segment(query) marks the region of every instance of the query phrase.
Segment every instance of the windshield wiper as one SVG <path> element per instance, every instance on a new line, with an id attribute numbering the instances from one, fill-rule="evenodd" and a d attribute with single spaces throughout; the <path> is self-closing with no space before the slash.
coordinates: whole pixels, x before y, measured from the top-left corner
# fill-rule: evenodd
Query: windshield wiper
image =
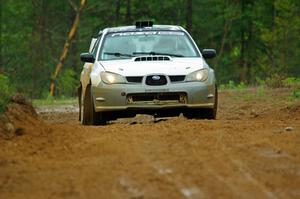
<path id="1" fill-rule="evenodd" d="M 133 55 L 129 54 L 125 54 L 117 52 L 104 52 L 104 54 L 113 55 L 117 57 L 123 57 L 121 56 L 126 57 L 135 57 Z"/>
<path id="2" fill-rule="evenodd" d="M 182 55 L 178 54 L 164 53 L 159 52 L 155 52 L 151 51 L 153 52 L 134 52 L 131 54 L 136 55 L 138 54 L 145 55 L 143 54 L 148 55 L 164 55 L 176 57 L 185 57 Z"/>

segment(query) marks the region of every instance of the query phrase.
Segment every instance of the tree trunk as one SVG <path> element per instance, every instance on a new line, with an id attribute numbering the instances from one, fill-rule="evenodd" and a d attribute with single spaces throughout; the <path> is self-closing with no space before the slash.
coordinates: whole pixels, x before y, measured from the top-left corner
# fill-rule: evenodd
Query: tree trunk
<path id="1" fill-rule="evenodd" d="M 240 68 L 241 66 L 240 75 L 240 80 L 241 82 L 245 82 L 246 79 L 247 67 L 245 52 L 246 47 L 245 26 L 245 0 L 241 0 L 241 15 L 242 15 L 240 35 L 241 36 L 240 40 L 241 44 L 240 59 Z"/>
<path id="2" fill-rule="evenodd" d="M 127 0 L 127 4 L 126 19 L 126 23 L 129 24 L 127 25 L 132 24 L 131 17 L 131 0 Z"/>
<path id="3" fill-rule="evenodd" d="M 193 14 L 192 9 L 193 11 L 192 6 L 192 0 L 188 0 L 186 1 L 187 5 L 186 3 L 187 8 L 186 13 L 186 18 L 187 30 L 191 35 L 192 33 L 192 16 Z"/>
<path id="4" fill-rule="evenodd" d="M 46 37 L 45 33 L 46 23 L 46 18 L 47 16 L 43 13 L 47 13 L 47 1 L 43 0 L 32 0 L 32 4 L 33 8 L 35 11 L 33 15 L 32 16 L 35 20 L 35 25 L 32 32 L 32 37 L 31 48 L 33 49 L 30 54 L 31 60 L 33 60 L 32 70 L 31 71 L 31 82 L 30 95 L 36 98 L 39 94 L 39 90 L 35 89 L 37 84 L 38 85 L 39 85 L 41 81 L 46 69 L 45 66 L 45 43 Z M 35 78 L 38 77 L 40 78 Z"/>
<path id="5" fill-rule="evenodd" d="M 276 30 L 276 15 L 277 15 L 276 11 L 275 0 L 273 0 L 272 3 L 272 26 L 271 43 L 270 47 L 271 57 L 272 69 L 276 68 L 276 64 L 274 52 L 274 49 L 278 49 L 277 48 L 275 40 L 276 36 L 275 38 Z"/>
<path id="6" fill-rule="evenodd" d="M 60 56 L 59 61 L 55 68 L 55 70 L 51 78 L 50 89 L 50 95 L 53 96 L 54 96 L 55 90 L 55 83 L 57 79 L 57 77 L 61 69 L 66 58 L 71 45 L 72 40 L 74 39 L 76 34 L 82 12 L 87 2 L 87 0 L 81 0 L 80 7 L 78 8 L 74 8 L 74 9 L 76 12 L 76 16 L 73 23 L 69 33 L 66 41 L 64 45 L 63 50 Z M 72 6 L 74 6 L 73 3 Z"/>
<path id="7" fill-rule="evenodd" d="M 120 0 L 116 0 L 116 4 L 115 7 L 116 5 L 115 12 L 115 26 L 118 26 L 119 24 L 120 9 Z"/>
<path id="8" fill-rule="evenodd" d="M 253 25 L 252 20 L 248 20 L 248 28 L 247 26 L 248 32 L 247 44 L 246 47 L 248 52 L 247 55 L 247 61 L 246 68 L 247 66 L 246 73 L 246 80 L 245 82 L 249 84 L 252 76 L 251 72 L 251 68 L 253 64 L 256 57 L 255 56 L 255 51 L 254 46 L 255 48 L 255 42 L 253 36 L 254 38 L 253 31 Z"/>
<path id="9" fill-rule="evenodd" d="M 221 45 L 219 50 L 218 53 L 217 51 L 218 55 L 216 59 L 216 65 L 214 69 L 216 70 L 219 65 L 221 57 L 222 57 L 224 50 L 225 44 L 229 30 L 230 30 L 231 23 L 230 19 L 226 19 L 225 22 L 223 30 L 222 40 L 221 41 Z"/>

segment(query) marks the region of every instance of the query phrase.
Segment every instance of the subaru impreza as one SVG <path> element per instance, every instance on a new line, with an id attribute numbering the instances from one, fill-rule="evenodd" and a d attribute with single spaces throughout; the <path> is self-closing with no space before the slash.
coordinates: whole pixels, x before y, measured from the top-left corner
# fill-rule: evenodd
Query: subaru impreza
<path id="1" fill-rule="evenodd" d="M 216 119 L 218 100 L 218 94 L 215 77 L 214 70 L 207 65 L 206 59 L 213 58 L 216 54 L 215 49 L 203 49 L 201 52 L 188 32 L 183 28 L 179 26 L 169 25 L 153 25 L 153 23 L 148 21 L 143 21 L 131 26 L 127 26 L 111 28 L 107 28 L 99 32 L 98 37 L 92 40 L 89 52 L 80 54 L 81 59 L 84 63 L 80 79 L 80 85 L 78 89 L 79 109 L 79 118 L 82 124 L 87 125 L 105 125 L 108 121 L 124 117 L 133 117 L 137 114 L 149 114 L 158 117 L 162 117 L 177 116 L 181 114 L 188 118 L 200 119 L 198 118 Z"/>

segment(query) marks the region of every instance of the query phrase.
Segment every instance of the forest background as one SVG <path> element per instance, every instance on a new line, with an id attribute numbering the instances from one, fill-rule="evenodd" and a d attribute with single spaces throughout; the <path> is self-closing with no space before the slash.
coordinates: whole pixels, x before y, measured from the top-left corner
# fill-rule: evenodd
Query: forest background
<path id="1" fill-rule="evenodd" d="M 99 30 L 109 27 L 134 24 L 135 21 L 148 19 L 153 20 L 155 24 L 170 24 L 182 26 L 188 30 L 198 45 L 200 49 L 213 48 L 217 50 L 218 57 L 208 62 L 215 70 L 219 84 L 226 85 L 267 85 L 273 87 L 279 87 L 288 82 L 300 82 L 300 0 L 261 0 L 257 1 L 251 0 L 88 0 L 81 10 L 79 5 L 84 0 L 1 0 L 1 27 L 0 92 L 3 93 L 13 90 L 24 93 L 31 98 L 49 98 L 49 89 L 51 80 L 55 83 L 55 97 L 72 97 L 76 95 L 76 88 L 79 84 L 79 76 L 83 65 L 79 56 L 81 52 L 87 52 L 92 37 L 96 37 Z M 53 74 L 60 59 L 65 42 L 69 43 L 69 51 L 57 77 L 53 79 Z M 68 40 L 68 35 L 76 17 L 80 17 L 80 22 L 74 38 Z"/>

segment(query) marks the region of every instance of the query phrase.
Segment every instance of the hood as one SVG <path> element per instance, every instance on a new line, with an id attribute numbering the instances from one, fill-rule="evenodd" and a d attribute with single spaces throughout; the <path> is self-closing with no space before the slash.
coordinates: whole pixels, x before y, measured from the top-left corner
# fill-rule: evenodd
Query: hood
<path id="1" fill-rule="evenodd" d="M 170 60 L 160 61 L 136 61 L 136 58 L 131 59 L 115 60 L 99 61 L 100 65 L 107 71 L 119 74 L 125 76 L 143 76 L 151 74 L 179 75 L 186 75 L 190 73 L 203 68 L 204 64 L 202 57 L 192 58 L 170 58 L 169 56 Z"/>

